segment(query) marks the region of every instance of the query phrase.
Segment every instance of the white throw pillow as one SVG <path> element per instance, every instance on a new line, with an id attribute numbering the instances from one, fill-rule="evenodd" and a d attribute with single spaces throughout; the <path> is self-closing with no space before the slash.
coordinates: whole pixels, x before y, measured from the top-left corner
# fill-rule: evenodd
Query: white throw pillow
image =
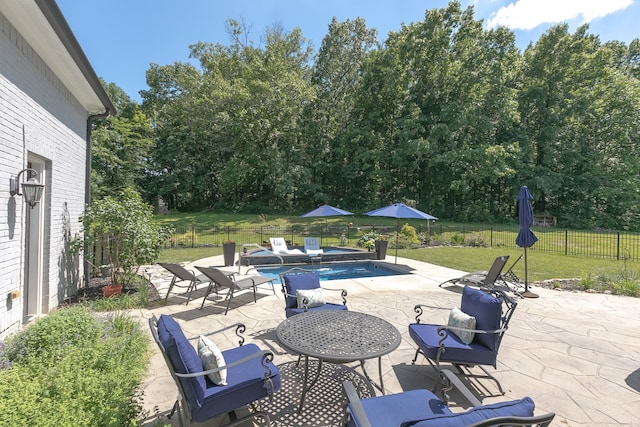
<path id="1" fill-rule="evenodd" d="M 300 289 L 296 291 L 297 303 L 297 308 L 304 308 L 304 301 L 306 297 L 307 303 L 307 308 L 311 308 L 324 305 L 325 301 L 323 295 L 322 288 L 316 288 L 312 289 Z"/>
<path id="2" fill-rule="evenodd" d="M 475 317 L 466 314 L 456 307 L 454 307 L 451 311 L 449 316 L 448 325 L 449 326 L 473 330 L 476 328 L 476 321 Z M 463 331 L 451 330 L 462 342 L 466 344 L 470 344 L 474 339 L 475 333 L 471 331 Z"/>
<path id="3" fill-rule="evenodd" d="M 210 340 L 204 336 L 200 336 L 198 343 L 198 354 L 202 363 L 203 370 L 208 370 L 223 366 L 226 364 L 222 353 L 218 347 Z M 216 385 L 227 385 L 227 370 L 225 369 L 220 371 L 208 374 L 207 377 Z"/>

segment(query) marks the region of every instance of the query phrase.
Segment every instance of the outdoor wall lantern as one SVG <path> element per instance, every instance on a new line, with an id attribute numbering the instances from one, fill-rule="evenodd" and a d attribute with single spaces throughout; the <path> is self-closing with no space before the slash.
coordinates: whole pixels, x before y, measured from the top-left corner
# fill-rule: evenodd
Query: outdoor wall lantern
<path id="1" fill-rule="evenodd" d="M 10 178 L 10 194 L 12 197 L 16 195 L 22 195 L 26 203 L 32 208 L 40 201 L 45 184 L 41 184 L 37 178 L 38 172 L 33 169 L 27 168 L 19 172 L 16 178 Z M 34 175 L 25 182 L 20 182 L 21 175 L 27 171 L 31 171 Z M 20 185 L 22 188 L 22 194 L 20 191 Z"/>

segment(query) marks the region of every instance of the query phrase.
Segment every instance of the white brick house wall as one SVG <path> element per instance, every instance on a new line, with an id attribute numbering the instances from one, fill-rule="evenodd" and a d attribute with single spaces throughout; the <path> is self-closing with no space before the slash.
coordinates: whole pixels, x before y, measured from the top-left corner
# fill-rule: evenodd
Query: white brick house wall
<path id="1" fill-rule="evenodd" d="M 28 156 L 44 163 L 45 191 L 40 207 L 43 221 L 43 253 L 44 285 L 41 312 L 45 313 L 58 305 L 74 285 L 68 266 L 65 251 L 65 233 L 73 235 L 79 231 L 78 217 L 83 211 L 85 197 L 87 112 L 4 16 L 0 13 L 0 339 L 19 328 L 23 322 L 24 309 L 22 297 L 10 301 L 7 297 L 9 292 L 19 290 L 24 295 L 25 257 L 25 219 L 29 208 L 20 196 L 11 197 L 9 193 L 9 179 L 26 167 Z"/>

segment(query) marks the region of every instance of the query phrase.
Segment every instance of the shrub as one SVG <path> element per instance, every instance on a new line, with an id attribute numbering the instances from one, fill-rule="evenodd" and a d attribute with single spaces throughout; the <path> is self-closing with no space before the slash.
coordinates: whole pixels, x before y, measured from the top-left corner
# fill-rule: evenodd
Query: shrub
<path id="1" fill-rule="evenodd" d="M 8 369 L 0 370 L 0 425 L 26 426 L 134 426 L 139 409 L 135 392 L 145 373 L 151 345 L 137 322 L 121 314 L 115 314 L 100 320 L 93 316 L 88 309 L 80 307 L 60 310 L 38 320 L 23 331 L 14 336 L 7 344 L 8 349 L 17 350 L 18 357 Z"/>
<path id="2" fill-rule="evenodd" d="M 154 221 L 153 210 L 152 206 L 144 203 L 139 195 L 132 190 L 125 190 L 117 197 L 108 196 L 102 199 L 94 201 L 87 209 L 81 220 L 83 224 L 84 236 L 89 245 L 96 245 L 103 248 L 108 263 L 112 266 L 111 273 L 111 284 L 126 285 L 134 277 L 140 265 L 154 263 L 158 258 L 163 244 L 171 234 L 171 229 L 157 225 Z M 94 254 L 86 254 L 95 266 L 96 261 L 91 259 Z"/>
<path id="3" fill-rule="evenodd" d="M 363 247 L 369 250 L 373 250 L 375 247 L 375 240 L 386 240 L 385 236 L 377 232 L 373 231 L 369 231 L 362 234 L 356 243 L 358 247 Z"/>

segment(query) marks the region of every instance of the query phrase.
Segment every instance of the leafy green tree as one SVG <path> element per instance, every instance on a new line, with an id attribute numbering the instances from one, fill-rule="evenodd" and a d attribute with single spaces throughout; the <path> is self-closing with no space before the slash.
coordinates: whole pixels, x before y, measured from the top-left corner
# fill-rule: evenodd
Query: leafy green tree
<path id="1" fill-rule="evenodd" d="M 114 195 L 128 187 L 134 188 L 141 192 L 141 179 L 147 169 L 147 161 L 152 144 L 152 130 L 148 119 L 138 104 L 130 99 L 123 90 L 113 83 L 107 84 L 102 81 L 110 98 L 116 107 L 118 112 L 116 116 L 98 120 L 93 123 L 92 136 L 92 155 L 91 188 L 92 198 L 101 198 L 107 195 Z"/>
<path id="2" fill-rule="evenodd" d="M 310 174 L 305 182 L 306 187 L 299 190 L 308 206 L 325 203 L 336 204 L 344 203 L 349 199 L 344 185 L 351 172 L 349 158 L 351 141 L 345 132 L 354 109 L 356 100 L 355 95 L 358 88 L 361 83 L 362 69 L 373 48 L 377 46 L 375 30 L 367 28 L 365 21 L 361 18 L 340 22 L 334 17 L 328 27 L 328 34 L 324 37 L 312 70 L 311 81 L 316 91 L 317 96 L 306 108 L 303 124 L 304 152 L 303 160 L 309 164 Z"/>
<path id="3" fill-rule="evenodd" d="M 536 44 L 529 47 L 524 55 L 522 89 L 519 102 L 524 130 L 528 136 L 521 176 L 535 196 L 535 210 L 556 215 L 567 223 L 580 227 L 594 227 L 639 226 L 635 190 L 637 184 L 638 159 L 638 81 L 618 66 L 619 51 L 615 45 L 602 45 L 597 36 L 588 33 L 588 26 L 583 26 L 570 35 L 567 24 L 556 26 L 547 31 Z"/>

